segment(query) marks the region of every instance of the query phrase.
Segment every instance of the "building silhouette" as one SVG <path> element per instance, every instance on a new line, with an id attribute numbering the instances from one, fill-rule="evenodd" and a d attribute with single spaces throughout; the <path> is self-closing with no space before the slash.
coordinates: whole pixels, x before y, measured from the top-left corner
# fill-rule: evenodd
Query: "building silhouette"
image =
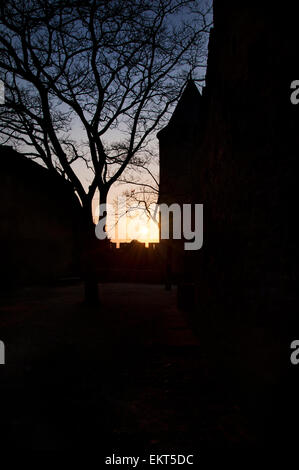
<path id="1" fill-rule="evenodd" d="M 1 287 L 44 281 L 48 281 L 78 273 L 80 218 L 80 206 L 79 201 L 69 186 L 66 180 L 15 151 L 11 147 L 0 146 L 0 220 L 1 228 L 0 233 Z"/>
<path id="2" fill-rule="evenodd" d="M 236 382 L 241 382 L 251 395 L 247 400 L 259 400 L 258 407 L 264 417 L 271 401 L 277 398 L 271 387 L 283 395 L 283 387 L 297 389 L 289 375 L 282 380 L 283 360 L 288 361 L 290 340 L 298 329 L 296 282 L 298 277 L 296 221 L 297 181 L 296 165 L 299 145 L 299 107 L 291 104 L 291 82 L 299 77 L 295 18 L 285 12 L 271 7 L 265 2 L 243 2 L 214 0 L 214 26 L 210 35 L 206 85 L 200 97 L 193 83 L 189 82 L 169 124 L 160 134 L 160 202 L 202 203 L 204 207 L 204 241 L 201 250 L 193 252 L 187 263 L 183 247 L 171 240 L 164 242 L 168 249 L 177 252 L 175 266 L 171 276 L 178 284 L 180 306 L 190 311 L 190 319 L 201 334 L 201 339 L 216 363 L 234 375 Z"/>

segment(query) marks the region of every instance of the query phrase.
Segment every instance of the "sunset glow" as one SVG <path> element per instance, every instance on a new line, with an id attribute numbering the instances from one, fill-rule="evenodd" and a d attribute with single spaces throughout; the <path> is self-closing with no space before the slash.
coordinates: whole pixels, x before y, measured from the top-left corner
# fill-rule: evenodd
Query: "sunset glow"
<path id="1" fill-rule="evenodd" d="M 133 240 L 136 240 L 143 243 L 155 243 L 159 242 L 159 232 L 158 225 L 152 220 L 147 220 L 137 214 L 135 217 L 120 219 L 120 220 L 115 229 L 110 232 L 111 241 L 116 243 L 120 243 L 129 242 Z"/>

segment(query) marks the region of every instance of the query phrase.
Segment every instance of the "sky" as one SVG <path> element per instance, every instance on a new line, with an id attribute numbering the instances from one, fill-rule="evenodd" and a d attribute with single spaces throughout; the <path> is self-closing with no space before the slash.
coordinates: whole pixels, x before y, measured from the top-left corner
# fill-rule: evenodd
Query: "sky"
<path id="1" fill-rule="evenodd" d="M 142 211 L 135 213 L 135 217 L 132 221 L 132 215 L 126 218 L 126 224 L 128 231 L 125 237 L 128 241 L 131 239 L 138 238 L 147 241 L 158 241 L 158 225 L 147 220 Z M 138 187 L 136 184 L 132 185 L 125 185 L 117 182 L 112 185 L 108 195 L 108 203 L 112 207 L 117 199 L 124 194 L 124 191 L 129 191 L 134 189 L 138 192 Z M 92 174 L 83 161 L 79 161 L 71 164 L 85 189 L 87 189 L 92 179 Z M 158 128 L 153 132 L 151 144 L 155 157 L 149 164 L 149 170 L 159 179 L 158 151 L 158 140 L 156 136 Z M 76 142 L 84 141 L 86 135 L 82 127 L 78 121 L 73 120 L 71 126 L 70 137 L 75 139 Z M 135 172 L 134 175 L 135 182 L 153 184 L 154 182 L 145 171 L 140 173 Z M 105 134 L 105 143 L 110 143 L 117 140 L 121 137 L 121 133 L 115 129 Z M 108 231 L 114 227 L 115 223 L 115 218 L 120 215 L 120 212 L 124 210 L 120 208 L 115 214 L 108 210 Z M 94 220 L 96 221 L 98 213 L 99 195 L 100 194 L 96 193 L 93 203 Z M 124 174 L 125 179 L 130 180 L 133 173 L 126 170 Z M 172 107 L 172 111 L 175 107 L 175 103 Z"/>

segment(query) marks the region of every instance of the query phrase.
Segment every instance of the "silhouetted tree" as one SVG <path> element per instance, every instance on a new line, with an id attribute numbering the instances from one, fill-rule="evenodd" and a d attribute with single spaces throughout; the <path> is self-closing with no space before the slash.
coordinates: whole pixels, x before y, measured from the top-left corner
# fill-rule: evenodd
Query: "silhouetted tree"
<path id="1" fill-rule="evenodd" d="M 125 186 L 125 188 L 121 194 L 124 196 L 123 208 L 118 201 L 118 212 L 117 214 L 119 219 L 127 214 L 141 212 L 144 214 L 147 220 L 151 220 L 158 226 L 158 216 L 157 205 L 159 193 L 159 178 L 157 171 L 159 163 L 158 158 L 158 149 L 147 148 L 138 159 L 134 159 L 128 164 L 126 172 L 118 180 L 119 186 Z"/>
<path id="2" fill-rule="evenodd" d="M 105 203 L 112 184 L 119 179 L 129 163 L 138 157 L 147 144 L 152 133 L 166 117 L 186 81 L 186 75 L 201 66 L 202 52 L 205 48 L 209 13 L 203 10 L 203 2 L 192 0 L 88 0 L 73 1 L 57 0 L 8 0 L 1 4 L 0 23 L 0 78 L 5 82 L 5 104 L 1 106 L 1 118 L 0 131 L 4 142 L 11 141 L 31 158 L 39 158 L 49 170 L 59 172 L 70 181 L 81 202 L 83 223 L 87 233 L 93 236 L 92 200 L 98 189 L 101 203 Z M 91 177 L 90 184 L 85 185 L 80 162 L 84 162 Z"/>

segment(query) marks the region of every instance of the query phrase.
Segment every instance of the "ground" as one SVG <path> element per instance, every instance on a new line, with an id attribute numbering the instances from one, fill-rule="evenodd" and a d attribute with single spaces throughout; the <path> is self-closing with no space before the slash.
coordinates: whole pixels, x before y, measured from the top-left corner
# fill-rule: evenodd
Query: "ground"
<path id="1" fill-rule="evenodd" d="M 6 365 L 0 367 L 0 392 L 2 408 L 2 446 L 19 449 L 52 450 L 84 448 L 97 448 L 103 456 L 111 448 L 140 446 L 147 449 L 161 448 L 179 452 L 186 448 L 199 453 L 202 448 L 245 446 L 252 444 L 254 438 L 239 403 L 227 391 L 224 383 L 219 390 L 219 384 L 209 371 L 208 359 L 201 348 L 200 339 L 193 334 L 184 315 L 176 308 L 176 290 L 166 291 L 162 285 L 106 284 L 100 286 L 101 306 L 95 309 L 88 308 L 82 303 L 83 293 L 82 284 L 46 287 L 31 287 L 3 297 L 0 312 L 0 338 L 6 344 Z"/>

